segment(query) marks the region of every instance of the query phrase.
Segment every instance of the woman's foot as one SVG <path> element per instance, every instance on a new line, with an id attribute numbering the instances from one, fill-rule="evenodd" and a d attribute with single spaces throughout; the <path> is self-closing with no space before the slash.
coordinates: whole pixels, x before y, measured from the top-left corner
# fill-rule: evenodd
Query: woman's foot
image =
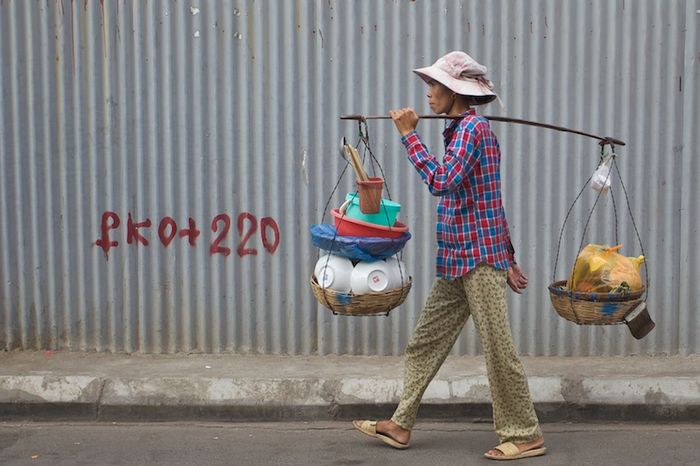
<path id="1" fill-rule="evenodd" d="M 521 453 L 542 448 L 544 444 L 544 437 L 539 437 L 541 438 L 536 439 L 531 442 L 523 443 L 519 443 L 515 444 L 515 445 Z M 491 449 L 485 454 L 488 456 L 495 457 L 499 457 L 506 456 L 502 451 L 495 449 Z"/>
<path id="2" fill-rule="evenodd" d="M 388 436 L 392 438 L 396 441 L 402 444 L 408 444 L 410 440 L 411 431 L 405 429 L 401 427 L 397 424 L 390 420 L 384 420 L 379 422 L 378 420 L 376 428 L 377 432 Z"/>
<path id="3" fill-rule="evenodd" d="M 366 435 L 376 438 L 396 449 L 405 449 L 409 447 L 410 431 L 402 428 L 391 421 L 381 421 L 355 420 L 352 423 L 355 428 Z"/>

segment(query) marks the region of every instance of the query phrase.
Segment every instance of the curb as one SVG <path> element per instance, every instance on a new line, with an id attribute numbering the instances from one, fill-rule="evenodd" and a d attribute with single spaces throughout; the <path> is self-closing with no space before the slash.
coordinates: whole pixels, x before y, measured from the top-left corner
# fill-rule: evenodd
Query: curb
<path id="1" fill-rule="evenodd" d="M 319 378 L 257 378 L 185 377 L 111 377 L 32 375 L 26 376 L 0 376 L 0 415 L 3 420 L 140 421 L 311 421 L 385 417 L 391 415 L 397 403 L 402 383 L 400 379 L 387 379 L 354 377 L 323 379 Z M 682 421 L 697 422 L 700 418 L 700 377 L 582 377 L 530 376 L 529 383 L 538 414 L 542 422 L 605 420 L 646 421 Z M 418 417 L 427 420 L 463 420 L 471 422 L 491 422 L 490 396 L 485 374 L 460 378 L 436 379 L 426 390 Z"/>

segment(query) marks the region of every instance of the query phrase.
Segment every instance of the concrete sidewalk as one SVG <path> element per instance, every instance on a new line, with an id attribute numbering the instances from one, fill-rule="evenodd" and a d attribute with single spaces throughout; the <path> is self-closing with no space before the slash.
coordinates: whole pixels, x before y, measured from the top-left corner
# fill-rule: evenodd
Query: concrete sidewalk
<path id="1" fill-rule="evenodd" d="M 56 352 L 0 352 L 0 419 L 124 421 L 192 420 L 325 420 L 364 417 L 376 418 L 390 415 L 398 399 L 402 383 L 403 358 L 338 356 L 312 357 L 287 356 L 193 355 L 126 355 Z M 601 358 L 525 357 L 523 360 L 538 413 L 542 421 L 591 420 L 653 420 L 700 421 L 700 357 L 633 357 Z M 446 419 L 490 422 L 490 398 L 483 357 L 450 357 L 426 392 L 419 416 L 423 419 Z"/>

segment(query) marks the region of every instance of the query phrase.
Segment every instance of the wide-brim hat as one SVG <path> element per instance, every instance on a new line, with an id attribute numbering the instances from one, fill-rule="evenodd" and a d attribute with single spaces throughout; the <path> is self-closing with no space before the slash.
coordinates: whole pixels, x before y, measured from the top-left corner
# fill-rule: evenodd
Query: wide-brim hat
<path id="1" fill-rule="evenodd" d="M 427 83 L 433 80 L 442 84 L 452 91 L 461 95 L 473 97 L 477 104 L 485 104 L 495 100 L 498 96 L 493 90 L 493 84 L 486 77 L 487 68 L 479 63 L 466 53 L 459 51 L 453 51 L 440 58 L 431 66 L 416 69 L 412 70 Z"/>

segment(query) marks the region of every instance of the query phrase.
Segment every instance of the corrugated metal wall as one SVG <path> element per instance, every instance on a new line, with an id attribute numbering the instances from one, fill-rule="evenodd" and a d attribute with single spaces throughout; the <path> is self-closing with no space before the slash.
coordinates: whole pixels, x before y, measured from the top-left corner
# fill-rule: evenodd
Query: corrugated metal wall
<path id="1" fill-rule="evenodd" d="M 387 318 L 335 317 L 315 302 L 307 282 L 316 259 L 307 228 L 322 219 L 324 205 L 345 165 L 337 153 L 341 136 L 356 140 L 357 125 L 337 119 L 344 113 L 376 114 L 407 104 L 427 114 L 425 88 L 410 71 L 453 49 L 464 49 L 488 66 L 506 107 L 490 104 L 483 113 L 534 119 L 621 138 L 627 142 L 618 159 L 649 260 L 651 290 L 648 301 L 658 328 L 643 341 L 635 341 L 624 327 L 577 326 L 555 315 L 547 295 L 560 227 L 571 201 L 597 164 L 598 148 L 593 139 L 539 129 L 494 123 L 504 154 L 502 167 L 507 214 L 520 262 L 531 275 L 527 295 L 510 298 L 512 324 L 519 351 L 532 355 L 691 354 L 700 350 L 698 249 L 695 245 L 699 228 L 700 64 L 700 0 L 492 1 L 146 1 L 0 0 L 0 346 L 6 350 L 56 348 L 81 351 L 401 354 L 434 276 L 434 202 L 407 161 L 391 122 L 370 122 L 371 143 L 387 175 L 388 185 L 414 235 L 403 254 L 416 284 L 406 303 Z M 565 231 L 558 276 L 573 262 L 594 192 L 586 191 Z M 615 241 L 613 206 L 607 198 L 596 210 L 586 239 L 593 242 Z M 640 253 L 619 185 L 616 189 L 620 240 L 629 256 Z M 423 120 L 419 129 L 429 145 L 439 152 L 442 123 Z M 453 354 L 478 354 L 478 339 L 470 322 Z M 332 201 L 336 206 L 353 184 L 347 173 Z"/>

